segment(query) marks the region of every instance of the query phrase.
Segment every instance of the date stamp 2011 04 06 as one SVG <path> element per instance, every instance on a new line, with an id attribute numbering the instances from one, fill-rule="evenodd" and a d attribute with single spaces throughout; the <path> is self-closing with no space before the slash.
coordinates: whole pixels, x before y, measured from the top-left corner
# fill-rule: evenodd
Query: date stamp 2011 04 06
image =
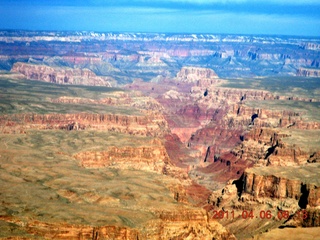
<path id="1" fill-rule="evenodd" d="M 236 214 L 234 210 L 230 211 L 226 211 L 220 210 L 219 211 L 215 210 L 213 212 L 213 219 L 233 219 L 237 218 L 242 219 L 252 219 L 256 218 L 263 219 L 271 219 L 275 216 L 278 220 L 287 219 L 291 216 L 290 215 L 289 211 L 276 211 L 278 212 L 274 213 L 273 214 L 271 210 L 262 210 L 258 212 L 254 212 L 253 210 L 243 210 L 240 214 Z M 307 219 L 308 217 L 308 212 L 305 210 L 300 210 L 295 213 L 299 217 L 303 219 Z"/>

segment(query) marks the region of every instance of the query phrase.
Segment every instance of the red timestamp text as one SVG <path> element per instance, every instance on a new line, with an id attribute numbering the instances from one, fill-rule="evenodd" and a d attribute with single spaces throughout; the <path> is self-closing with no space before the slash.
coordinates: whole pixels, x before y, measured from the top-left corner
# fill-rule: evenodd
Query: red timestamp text
<path id="1" fill-rule="evenodd" d="M 218 210 L 220 211 L 214 210 L 213 213 L 213 219 L 236 219 L 234 218 L 243 219 L 255 219 L 253 218 L 262 219 L 267 219 L 276 218 L 279 220 L 285 219 L 289 219 L 290 215 L 289 211 L 281 211 L 273 212 L 270 210 L 263 210 L 254 212 L 253 210 L 244 210 L 241 212 L 236 214 L 234 210 L 230 211 Z M 297 212 L 296 213 L 299 218 L 306 219 L 308 218 L 308 212 L 305 210 L 301 210 Z"/>

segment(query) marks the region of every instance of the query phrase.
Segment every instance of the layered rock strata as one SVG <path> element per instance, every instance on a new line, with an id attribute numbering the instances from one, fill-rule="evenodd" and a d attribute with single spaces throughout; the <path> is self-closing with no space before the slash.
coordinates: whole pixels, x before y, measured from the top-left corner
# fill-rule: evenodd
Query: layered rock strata
<path id="1" fill-rule="evenodd" d="M 101 77 L 99 77 L 89 69 L 79 69 L 51 67 L 44 65 L 38 65 L 26 63 L 17 62 L 12 66 L 11 72 L 17 72 L 22 74 L 28 79 L 41 81 L 59 84 L 85 85 L 98 86 L 106 86 L 111 87 L 111 83 Z"/>
<path id="2" fill-rule="evenodd" d="M 88 168 L 97 168 L 106 167 L 110 168 L 131 169 L 154 171 L 161 173 L 163 173 L 166 164 L 169 164 L 169 158 L 165 148 L 164 148 L 159 140 L 157 145 L 155 146 L 124 147 L 120 148 L 114 147 L 110 147 L 102 152 L 98 151 L 90 152 L 81 152 L 74 155 L 75 158 L 79 161 L 81 166 Z"/>
<path id="3" fill-rule="evenodd" d="M 217 80 L 218 78 L 217 74 L 211 69 L 206 68 L 194 67 L 183 67 L 177 74 L 176 79 L 177 81 L 187 83 L 194 83 L 198 85 L 207 85 L 218 82 Z M 204 83 L 206 82 L 207 84 Z"/>
<path id="4" fill-rule="evenodd" d="M 231 181 L 221 190 L 214 191 L 208 200 L 213 206 L 213 211 L 233 212 L 235 217 L 220 217 L 221 223 L 233 232 L 239 237 L 245 237 L 246 233 L 242 231 L 245 229 L 253 235 L 273 228 L 289 226 L 290 227 L 297 227 L 301 226 L 308 227 L 319 227 L 319 216 L 320 196 L 318 174 L 319 164 L 313 164 L 300 167 L 270 167 L 266 168 L 262 167 L 247 169 L 241 177 L 237 180 Z M 240 221 L 245 218 L 248 221 Z M 252 214 L 250 218 L 247 213 Z"/>
<path id="5" fill-rule="evenodd" d="M 38 114 L 22 114 L 4 115 L 0 116 L 0 121 L 3 133 L 23 132 L 29 129 L 58 129 L 73 130 L 96 129 L 118 132 L 133 134 L 136 134 L 152 136 L 160 136 L 168 132 L 167 124 L 162 115 L 140 116 L 119 115 L 113 114 L 101 114 L 80 113 L 76 114 L 46 114 L 42 115 Z"/>
<path id="6" fill-rule="evenodd" d="M 49 223 L 33 220 L 26 222 L 13 217 L 0 217 L 1 221 L 9 222 L 12 225 L 17 225 L 21 229 L 36 237 L 52 238 L 59 239 L 91 239 L 95 240 L 102 239 L 128 240 L 145 239 L 206 239 L 229 240 L 236 240 L 235 236 L 225 229 L 222 225 L 215 221 L 209 220 L 204 210 L 181 209 L 176 211 L 160 211 L 155 213 L 158 219 L 147 222 L 144 227 L 135 228 L 116 226 L 99 226 L 95 227 L 83 225 L 75 225 L 63 223 Z"/>
<path id="7" fill-rule="evenodd" d="M 317 178 L 319 166 L 320 165 L 317 164 L 313 165 L 308 165 L 303 167 L 271 168 L 259 168 L 246 170 L 243 177 L 243 186 L 239 190 L 243 189 L 240 195 L 243 193 L 247 193 L 257 198 L 262 197 L 262 198 L 267 197 L 277 199 L 287 199 L 289 198 L 297 200 L 297 204 L 302 208 L 311 207 L 316 207 L 320 206 L 320 193 L 319 182 Z"/>

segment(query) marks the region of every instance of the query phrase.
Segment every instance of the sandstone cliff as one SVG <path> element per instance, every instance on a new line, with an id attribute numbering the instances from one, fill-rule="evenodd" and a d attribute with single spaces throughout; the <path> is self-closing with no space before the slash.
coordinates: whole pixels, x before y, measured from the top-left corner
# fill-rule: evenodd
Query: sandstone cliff
<path id="1" fill-rule="evenodd" d="M 2 133 L 24 132 L 29 129 L 56 129 L 73 130 L 96 129 L 118 132 L 151 136 L 160 136 L 168 132 L 167 123 L 160 114 L 156 115 L 138 116 L 107 114 L 76 113 L 78 114 L 20 114 L 4 115 L 0 116 L 1 129 Z"/>
<path id="2" fill-rule="evenodd" d="M 179 209 L 176 211 L 160 211 L 156 213 L 162 221 L 156 221 L 152 222 L 149 226 L 149 232 L 147 239 L 157 239 L 160 234 L 161 239 L 172 239 L 172 235 L 177 239 L 224 239 L 228 239 L 232 240 L 236 238 L 222 227 L 219 223 L 209 218 L 205 210 L 196 210 L 192 211 L 185 209 Z M 159 233 L 154 232 L 155 228 L 160 229 Z"/>
<path id="3" fill-rule="evenodd" d="M 320 206 L 320 195 L 319 182 L 317 178 L 319 165 L 308 165 L 301 167 L 288 167 L 284 168 L 279 167 L 257 168 L 246 170 L 243 177 L 243 188 L 242 193 L 247 193 L 257 198 L 262 197 L 267 197 L 277 199 L 285 199 L 289 198 L 297 200 L 297 204 L 302 208 L 311 207 L 316 207 Z"/>
<path id="4" fill-rule="evenodd" d="M 80 161 L 80 165 L 86 168 L 100 168 L 105 167 L 112 168 L 129 169 L 133 169 L 150 171 L 155 171 L 161 173 L 163 173 L 166 164 L 169 164 L 170 161 L 166 150 L 159 140 L 156 142 L 159 143 L 154 146 L 125 147 L 120 148 L 114 147 L 110 147 L 103 152 L 99 151 L 89 152 L 81 152 L 74 155 L 77 160 Z"/>
<path id="5" fill-rule="evenodd" d="M 65 68 L 51 67 L 44 65 L 38 65 L 26 63 L 17 62 L 12 66 L 11 72 L 17 72 L 23 74 L 27 79 L 36 80 L 53 83 L 60 84 L 84 85 L 99 86 L 107 86 L 111 87 L 111 84 L 105 79 L 101 77 L 96 76 L 91 70 L 87 69 L 79 69 Z"/>
<path id="6" fill-rule="evenodd" d="M 308 227 L 319 227 L 319 209 L 320 203 L 319 199 L 320 195 L 318 174 L 319 164 L 314 164 L 301 167 L 270 167 L 266 168 L 262 167 L 247 169 L 241 177 L 237 180 L 231 181 L 222 189 L 213 192 L 208 201 L 214 206 L 210 213 L 214 210 L 228 212 L 233 212 L 235 217 L 226 217 L 220 218 L 220 222 L 234 233 L 237 237 L 241 238 L 248 237 L 247 233 L 251 231 L 251 235 L 275 228 L 288 226 L 293 227 L 297 227 L 301 226 Z M 252 217 L 248 217 L 247 213 L 251 213 Z M 268 217 L 265 216 L 268 211 Z M 248 220 L 243 221 L 244 218 Z"/>
<path id="7" fill-rule="evenodd" d="M 216 221 L 209 220 L 204 210 L 186 209 L 179 209 L 173 212 L 163 211 L 159 211 L 155 213 L 157 218 L 151 221 L 147 222 L 144 226 L 137 228 L 114 226 L 109 225 L 105 226 L 97 226 L 95 227 L 83 225 L 75 225 L 64 223 L 50 223 L 33 220 L 27 221 L 12 217 L 6 217 L 0 216 L 0 220 L 10 223 L 13 226 L 19 227 L 20 230 L 25 231 L 36 237 L 41 237 L 51 239 L 91 239 L 95 240 L 102 239 L 127 240 L 148 239 L 193 239 L 197 240 L 206 239 L 229 240 L 236 240 L 235 236 L 232 234 Z"/>

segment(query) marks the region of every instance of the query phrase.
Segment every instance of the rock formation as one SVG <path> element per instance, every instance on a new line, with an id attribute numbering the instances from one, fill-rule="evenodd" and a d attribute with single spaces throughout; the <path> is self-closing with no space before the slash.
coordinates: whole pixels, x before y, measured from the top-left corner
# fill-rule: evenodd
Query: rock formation
<path id="1" fill-rule="evenodd" d="M 320 206 L 319 196 L 320 197 L 319 183 L 317 181 L 317 169 L 320 165 L 314 165 L 297 168 L 298 167 L 287 167 L 285 173 L 283 168 L 265 168 L 267 169 L 260 168 L 247 170 L 243 176 L 243 186 L 239 187 L 244 189 L 239 194 L 247 193 L 257 198 L 262 197 L 266 197 L 276 199 L 288 199 L 288 198 L 297 200 L 297 204 L 302 208 L 311 207 L 316 207 Z"/>
<path id="2" fill-rule="evenodd" d="M 26 63 L 17 62 L 13 66 L 11 70 L 13 72 L 17 72 L 22 74 L 28 79 L 41 81 L 59 84 L 85 85 L 100 86 L 107 86 L 111 87 L 111 84 L 106 80 L 101 77 L 96 76 L 93 72 L 88 69 L 79 69 L 63 68 L 51 67 L 43 65 L 38 65 Z"/>
<path id="3" fill-rule="evenodd" d="M 214 83 L 215 81 L 218 77 L 216 73 L 211 69 L 196 67 L 183 67 L 177 74 L 176 78 L 178 82 L 179 81 L 189 83 L 197 83 L 197 85 L 203 85 L 203 82 Z"/>
<path id="4" fill-rule="evenodd" d="M 153 146 L 125 147 L 121 148 L 113 147 L 109 147 L 106 151 L 100 152 L 95 151 L 93 152 L 83 152 L 77 153 L 74 157 L 79 161 L 81 166 L 88 168 L 99 168 L 103 167 L 107 168 L 134 169 L 152 171 L 163 173 L 165 165 L 169 163 L 169 158 L 167 153 L 165 149 L 162 145 L 160 141 L 156 141 L 159 143 Z"/>
<path id="5" fill-rule="evenodd" d="M 300 226 L 319 227 L 319 193 L 319 182 L 317 176 L 318 174 L 319 164 L 300 167 L 273 167 L 263 168 L 263 167 L 248 169 L 244 173 L 238 180 L 230 181 L 227 186 L 221 190 L 213 192 L 209 201 L 217 212 L 221 210 L 230 212 L 233 211 L 234 215 L 240 218 L 226 217 L 221 218 L 221 223 L 234 231 L 238 237 L 247 235 L 240 230 L 246 227 L 250 232 L 252 228 L 256 232 L 265 231 L 263 226 L 269 225 L 269 228 L 284 226 L 298 227 Z M 247 223 L 241 223 L 240 219 L 244 217 L 247 218 Z M 251 213 L 252 217 L 247 216 L 246 213 Z M 272 219 L 271 223 L 268 219 Z"/>
<path id="6" fill-rule="evenodd" d="M 204 239 L 213 238 L 219 240 L 236 240 L 235 236 L 229 232 L 219 223 L 208 219 L 205 211 L 188 209 L 181 209 L 177 211 L 171 212 L 164 211 L 156 213 L 159 219 L 148 222 L 143 229 L 137 229 L 128 227 L 110 226 L 100 226 L 94 227 L 82 225 L 74 225 L 63 223 L 49 223 L 32 220 L 26 223 L 17 219 L 0 217 L 0 221 L 4 221 L 9 222 L 13 225 L 17 225 L 20 229 L 28 232 L 32 236 L 61 239 L 110 239 L 125 240 L 148 239 L 190 239 Z"/>
<path id="7" fill-rule="evenodd" d="M 78 113 L 76 114 L 24 114 L 4 115 L 0 116 L 0 122 L 2 126 L 2 133 L 23 132 L 29 129 L 56 129 L 73 130 L 96 129 L 133 134 L 137 134 L 149 136 L 153 136 L 162 135 L 168 132 L 167 124 L 162 115 L 137 116 L 110 114 L 100 114 Z"/>

